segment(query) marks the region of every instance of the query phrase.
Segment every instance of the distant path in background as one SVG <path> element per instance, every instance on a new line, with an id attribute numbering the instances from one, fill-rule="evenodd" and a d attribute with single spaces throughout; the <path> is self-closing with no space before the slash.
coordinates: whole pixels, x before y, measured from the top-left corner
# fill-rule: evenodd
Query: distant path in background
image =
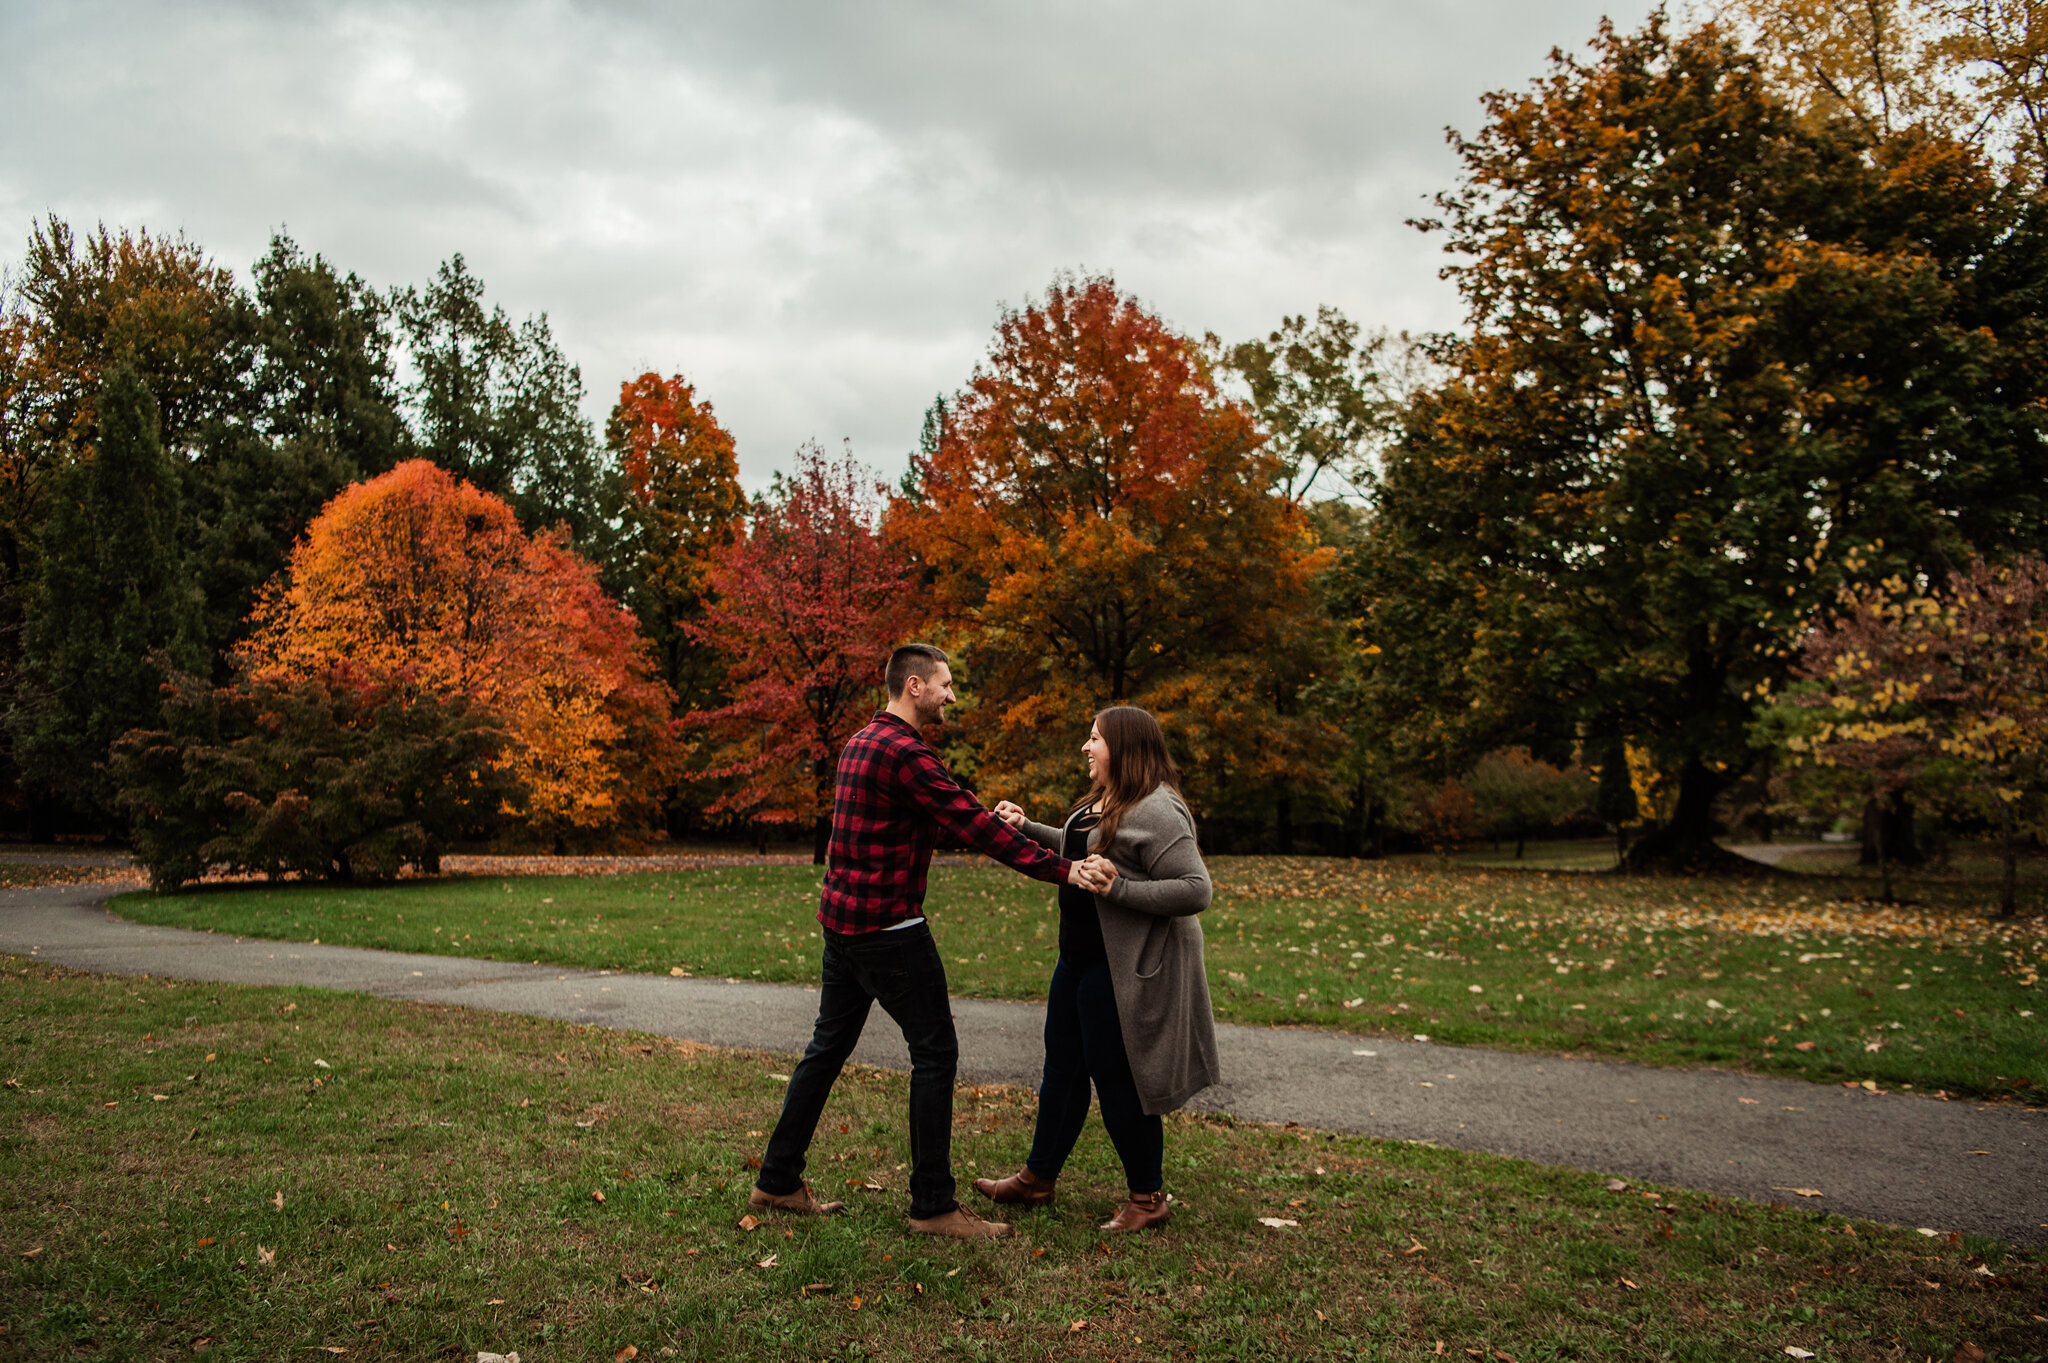
<path id="1" fill-rule="evenodd" d="M 1817 842 L 1775 843 L 1727 844 L 1726 850 L 1767 865 L 1776 866 L 1790 856 L 1809 853 L 1855 851 L 1855 844 Z"/>
<path id="2" fill-rule="evenodd" d="M 1225 1025 L 1217 1028 L 1225 1082 L 1192 1105 L 1236 1116 L 1477 1150 L 1941 1231 L 1973 1231 L 2031 1248 L 2048 1245 L 2048 1113 L 1705 1070 L 1687 1071 L 1439 1046 L 1424 1041 Z M 130 923 L 104 908 L 105 885 L 69 885 L 0 891 L 0 951 L 92 971 L 247 984 L 296 985 L 537 1016 L 664 1035 L 724 1047 L 795 1052 L 808 1041 L 818 996 L 810 987 L 602 972 L 239 938 Z M 1029 1003 L 956 1000 L 964 1082 L 1036 1084 L 1042 1059 L 1042 1009 Z M 906 1070 L 908 1059 L 892 1025 L 878 1012 L 854 1058 L 862 1063 Z M 763 1091 L 764 1121 L 780 1095 Z"/>

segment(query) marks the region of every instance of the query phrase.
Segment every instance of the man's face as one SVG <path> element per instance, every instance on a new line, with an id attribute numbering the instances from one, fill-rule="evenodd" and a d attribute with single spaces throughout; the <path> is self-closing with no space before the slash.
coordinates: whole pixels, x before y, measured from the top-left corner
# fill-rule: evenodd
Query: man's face
<path id="1" fill-rule="evenodd" d="M 921 678 L 914 675 L 906 680 L 905 689 L 921 726 L 941 722 L 945 706 L 956 703 L 949 666 L 940 661 L 929 678 Z"/>

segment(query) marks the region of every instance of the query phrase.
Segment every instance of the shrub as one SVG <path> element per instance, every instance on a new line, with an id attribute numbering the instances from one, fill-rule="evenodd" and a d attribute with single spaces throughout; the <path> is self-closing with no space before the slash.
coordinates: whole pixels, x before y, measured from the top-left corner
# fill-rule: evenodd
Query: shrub
<path id="1" fill-rule="evenodd" d="M 172 890 L 214 871 L 354 880 L 390 879 L 406 867 L 436 872 L 441 850 L 453 840 L 484 836 L 514 814 L 521 792 L 500 759 L 505 739 L 492 714 L 464 698 L 416 695 L 402 675 L 373 680 L 339 666 L 299 680 L 242 680 L 217 688 L 196 677 L 174 674 L 164 687 L 163 730 L 133 730 L 113 745 L 112 770 L 118 803 L 132 818 L 136 853 L 158 891 Z"/>

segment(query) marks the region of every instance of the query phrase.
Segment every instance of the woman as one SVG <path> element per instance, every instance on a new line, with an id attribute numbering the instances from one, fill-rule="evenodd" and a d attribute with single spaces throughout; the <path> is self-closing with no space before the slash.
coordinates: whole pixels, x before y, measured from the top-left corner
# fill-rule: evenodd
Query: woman
<path id="1" fill-rule="evenodd" d="M 1097 714 L 1084 749 L 1091 786 L 1059 829 L 1029 821 L 1015 804 L 1000 802 L 993 811 L 1028 836 L 1075 861 L 1090 853 L 1095 892 L 1069 885 L 1060 889 L 1060 957 L 1049 988 L 1045 1034 L 1046 1059 L 1033 1147 L 1020 1173 L 1002 1180 L 978 1179 L 974 1187 L 997 1203 L 1045 1205 L 1086 1120 L 1092 1083 L 1109 1137 L 1125 1168 L 1130 1200 L 1101 1229 L 1130 1232 L 1165 1223 L 1171 1213 L 1163 1186 L 1163 1116 L 1218 1079 L 1214 1030 L 1205 973 L 1202 933 L 1194 918 L 1211 901 L 1211 883 L 1196 844 L 1196 831 L 1157 721 L 1143 709 L 1120 705 Z"/>

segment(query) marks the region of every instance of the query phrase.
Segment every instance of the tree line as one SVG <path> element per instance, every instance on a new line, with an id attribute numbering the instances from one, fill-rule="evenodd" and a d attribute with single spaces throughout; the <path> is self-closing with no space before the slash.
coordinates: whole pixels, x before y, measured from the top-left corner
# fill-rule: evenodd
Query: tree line
<path id="1" fill-rule="evenodd" d="M 1000 315 L 987 355 L 958 390 L 933 401 L 907 475 L 886 489 L 848 453 L 806 447 L 768 490 L 749 498 L 713 404 L 679 373 L 627 378 L 600 438 L 544 315 L 514 323 L 457 256 L 421 288 L 377 289 L 280 235 L 243 286 L 186 240 L 39 222 L 0 327 L 0 657 L 8 799 L 33 833 L 133 829 L 175 883 L 207 867 L 378 875 L 477 837 L 569 842 L 781 824 L 821 838 L 837 744 L 872 711 L 888 646 L 917 634 L 955 653 L 967 700 L 940 740 L 967 779 L 1050 808 L 1070 799 L 1091 708 L 1126 701 L 1159 713 L 1218 847 L 1354 852 L 1575 827 L 1631 831 L 1638 865 L 1702 865 L 1731 820 L 1869 802 L 1896 817 L 1915 798 L 2019 836 L 2042 828 L 2039 707 L 2043 604 L 2032 593 L 1995 715 L 1948 686 L 1943 735 L 1905 745 L 1826 649 L 1847 621 L 1957 609 L 1988 573 L 2027 574 L 2044 549 L 2043 31 L 2036 5 L 1745 0 L 1712 24 L 1603 30 L 1526 89 L 1489 95 L 1479 131 L 1452 137 L 1464 172 L 1419 227 L 1442 238 L 1467 319 L 1456 333 L 1416 338 L 1369 332 L 1327 306 L 1239 344 L 1177 330 L 1106 276 L 1058 276 L 1040 297 Z M 1813 728 L 1816 695 L 1866 725 Z M 1925 637 L 1854 656 L 1919 660 Z M 1961 737 L 1970 714 L 2003 737 Z"/>

